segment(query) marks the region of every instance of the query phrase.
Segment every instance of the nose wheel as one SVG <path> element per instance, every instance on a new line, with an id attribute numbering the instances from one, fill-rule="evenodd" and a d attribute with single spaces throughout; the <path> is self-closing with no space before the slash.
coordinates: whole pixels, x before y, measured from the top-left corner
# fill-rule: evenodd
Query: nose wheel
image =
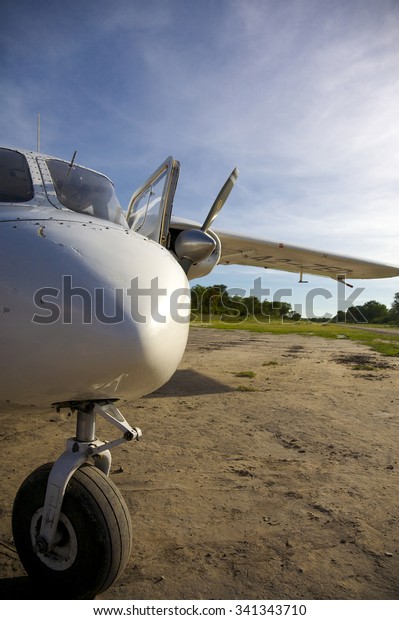
<path id="1" fill-rule="evenodd" d="M 46 551 L 37 544 L 39 536 L 47 484 L 52 464 L 48 464 L 40 467 L 30 474 L 19 489 L 14 503 L 12 521 L 14 541 L 22 563 L 29 576 L 33 578 L 44 598 L 92 598 L 109 587 L 123 571 L 131 551 L 131 522 L 127 507 L 123 498 L 114 483 L 94 466 L 85 464 L 78 469 L 69 481 L 65 494 L 59 519 L 54 543 L 50 551 Z"/>
<path id="2" fill-rule="evenodd" d="M 132 526 L 127 506 L 120 492 L 108 476 L 110 465 L 109 447 L 120 440 L 105 444 L 94 438 L 94 409 L 100 405 L 88 407 L 85 403 L 83 420 L 78 418 L 77 428 L 81 434 L 92 435 L 89 439 L 74 438 L 67 441 L 67 449 L 56 462 L 43 465 L 30 474 L 22 484 L 14 501 L 12 520 L 14 542 L 21 561 L 27 573 L 37 585 L 40 595 L 47 599 L 55 598 L 70 599 L 92 598 L 109 587 L 121 574 L 129 558 L 132 544 Z M 129 439 L 140 436 L 140 430 L 128 428 Z M 118 426 L 126 422 L 118 411 Z M 108 416 L 110 412 L 108 403 L 103 409 Z M 88 422 L 87 414 L 92 417 Z"/>

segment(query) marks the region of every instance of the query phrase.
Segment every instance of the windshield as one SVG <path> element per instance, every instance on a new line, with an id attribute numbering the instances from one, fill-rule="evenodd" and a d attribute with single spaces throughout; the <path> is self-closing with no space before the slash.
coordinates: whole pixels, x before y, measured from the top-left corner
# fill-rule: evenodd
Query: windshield
<path id="1" fill-rule="evenodd" d="M 12 150 L 0 148 L 0 202 L 17 202 L 17 203 L 30 201 L 34 195 L 32 181 L 27 160 L 22 154 Z"/>
<path id="2" fill-rule="evenodd" d="M 72 166 L 64 161 L 47 158 L 46 162 L 52 178 L 58 199 L 62 205 L 72 210 L 126 226 L 126 220 L 116 195 L 113 184 L 107 177 L 95 172 L 79 166 Z"/>

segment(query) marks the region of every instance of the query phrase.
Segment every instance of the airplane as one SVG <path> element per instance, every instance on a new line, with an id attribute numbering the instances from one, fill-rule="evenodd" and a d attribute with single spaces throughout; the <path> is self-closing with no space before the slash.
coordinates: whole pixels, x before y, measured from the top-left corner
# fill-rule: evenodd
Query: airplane
<path id="1" fill-rule="evenodd" d="M 119 409 L 124 403 L 153 392 L 167 382 L 178 367 L 186 347 L 190 318 L 190 297 L 189 280 L 207 275 L 217 264 L 248 265 L 297 272 L 328 276 L 343 282 L 350 279 L 398 277 L 399 267 L 361 260 L 220 231 L 213 228 L 213 222 L 226 201 L 239 175 L 236 168 L 229 176 L 202 224 L 173 216 L 172 209 L 181 164 L 169 156 L 133 195 L 126 211 L 121 208 L 112 181 L 105 175 L 75 163 L 76 151 L 70 161 L 23 149 L 0 148 L 0 254 L 3 267 L 0 284 L 1 332 L 0 413 L 11 410 L 28 417 L 33 408 L 66 408 L 76 415 L 76 434 L 67 440 L 65 450 L 54 463 L 40 466 L 26 478 L 18 491 L 13 505 L 12 524 L 14 543 L 24 568 L 46 598 L 93 598 L 111 586 L 125 568 L 132 546 L 132 526 L 126 503 L 109 476 L 112 448 L 141 437 L 141 430 L 129 424 Z M 105 442 L 96 437 L 96 422 L 99 416 L 114 426 L 117 438 Z"/>

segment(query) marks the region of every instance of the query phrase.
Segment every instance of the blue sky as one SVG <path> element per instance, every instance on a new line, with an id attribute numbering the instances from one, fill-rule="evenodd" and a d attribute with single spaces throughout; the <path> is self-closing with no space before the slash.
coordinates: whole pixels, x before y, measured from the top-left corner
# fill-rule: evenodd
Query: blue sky
<path id="1" fill-rule="evenodd" d="M 36 115 L 41 114 L 41 151 L 68 159 L 78 150 L 77 162 L 108 174 L 115 183 L 123 207 L 133 191 L 170 153 L 181 162 L 181 173 L 175 201 L 175 214 L 202 221 L 221 185 L 236 164 L 240 170 L 238 182 L 215 227 L 270 239 L 399 265 L 399 3 L 395 0 L 113 0 L 46 0 L 3 0 L 0 48 L 0 144 L 36 149 Z M 296 274 L 220 266 L 201 283 L 222 283 L 247 290 L 260 274 L 265 289 L 293 288 L 291 303 L 304 305 L 309 289 L 316 287 L 330 288 L 335 297 L 327 303 L 320 295 L 314 313 L 335 312 L 337 285 L 328 280 L 309 276 L 309 285 L 298 285 Z M 367 288 L 355 303 L 376 299 L 389 306 L 399 288 L 399 279 L 354 283 Z"/>

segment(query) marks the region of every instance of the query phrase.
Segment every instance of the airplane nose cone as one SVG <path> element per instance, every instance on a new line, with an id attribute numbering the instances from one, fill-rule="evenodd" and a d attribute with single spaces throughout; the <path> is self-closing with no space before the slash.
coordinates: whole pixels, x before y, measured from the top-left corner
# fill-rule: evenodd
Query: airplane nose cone
<path id="1" fill-rule="evenodd" d="M 64 223 L 47 221 L 44 228 L 33 221 L 16 223 L 2 223 L 0 234 L 0 255 L 3 265 L 7 265 L 7 273 L 0 286 L 3 311 L 1 320 L 2 352 L 2 371 L 0 378 L 1 399 L 16 404 L 41 405 L 80 399 L 133 399 L 153 391 L 166 382 L 175 371 L 185 350 L 189 325 L 189 289 L 185 273 L 167 250 L 143 237 L 120 228 L 75 222 Z"/>

